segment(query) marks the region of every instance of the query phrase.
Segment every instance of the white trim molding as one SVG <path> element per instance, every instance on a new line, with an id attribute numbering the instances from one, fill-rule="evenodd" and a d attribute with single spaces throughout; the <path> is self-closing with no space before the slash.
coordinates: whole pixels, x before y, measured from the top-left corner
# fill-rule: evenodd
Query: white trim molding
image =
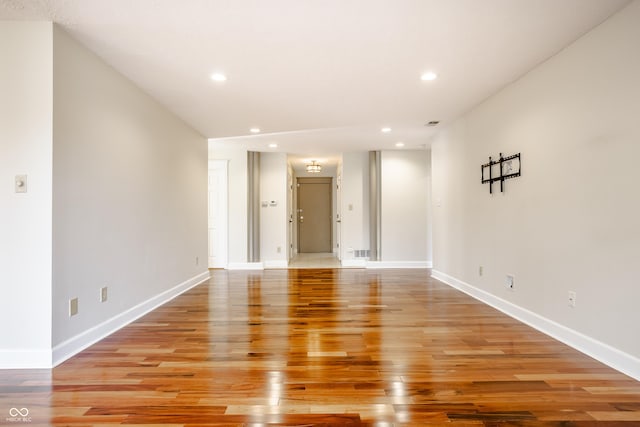
<path id="1" fill-rule="evenodd" d="M 264 269 L 287 269 L 288 267 L 288 261 L 286 260 L 270 260 L 268 261 L 264 261 Z"/>
<path id="2" fill-rule="evenodd" d="M 365 268 L 372 269 L 427 269 L 432 267 L 432 261 L 368 261 Z"/>
<path id="3" fill-rule="evenodd" d="M 367 266 L 367 261 L 364 259 L 351 259 L 347 260 L 343 259 L 342 261 L 341 259 L 341 266 L 347 268 L 366 268 Z"/>
<path id="4" fill-rule="evenodd" d="M 52 351 L 49 349 L 36 350 L 30 349 L 11 349 L 9 350 L 0 350 L 0 369 L 48 369 L 52 367 Z"/>
<path id="5" fill-rule="evenodd" d="M 232 263 L 228 263 L 227 268 L 227 270 L 263 270 L 264 266 L 262 262 L 234 262 Z"/>
<path id="6" fill-rule="evenodd" d="M 181 283 L 174 287 L 151 298 L 101 323 L 53 347 L 52 362 L 49 367 L 56 366 L 97 342 L 127 325 L 146 314 L 192 288 L 207 281 L 211 276 L 208 270 Z"/>
<path id="7" fill-rule="evenodd" d="M 549 336 L 635 379 L 640 381 L 640 359 L 586 335 L 537 314 L 451 276 L 438 270 L 432 270 L 432 277 L 450 286 L 459 290 L 480 301 L 489 305 L 515 319 L 520 321 Z"/>

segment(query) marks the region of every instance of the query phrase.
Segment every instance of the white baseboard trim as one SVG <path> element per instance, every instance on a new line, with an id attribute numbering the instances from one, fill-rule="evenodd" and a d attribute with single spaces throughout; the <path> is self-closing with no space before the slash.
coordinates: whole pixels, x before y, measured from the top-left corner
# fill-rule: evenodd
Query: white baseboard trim
<path id="1" fill-rule="evenodd" d="M 640 381 L 640 359 L 636 357 L 581 333 L 496 296 L 437 270 L 432 270 L 432 277 L 469 295 L 474 298 L 491 306 L 504 313 L 565 344 L 635 379 Z"/>
<path id="2" fill-rule="evenodd" d="M 262 262 L 234 262 L 232 263 L 228 263 L 227 268 L 229 270 L 263 270 L 264 266 Z"/>
<path id="3" fill-rule="evenodd" d="M 100 324 L 77 335 L 57 345 L 53 349 L 52 366 L 56 366 L 83 350 L 132 322 L 158 307 L 166 303 L 179 295 L 209 279 L 210 275 L 209 270 L 195 276 L 166 291 L 151 298 L 105 321 Z"/>
<path id="4" fill-rule="evenodd" d="M 366 267 L 369 269 L 424 269 L 432 267 L 432 262 L 428 261 L 368 261 Z"/>
<path id="5" fill-rule="evenodd" d="M 0 369 L 48 369 L 52 367 L 52 351 L 49 349 L 36 350 L 30 349 L 11 349 L 9 350 L 0 350 Z"/>
<path id="6" fill-rule="evenodd" d="M 343 259 L 342 261 L 341 259 L 341 266 L 347 268 L 366 268 L 368 262 L 364 259 L 351 259 L 347 260 Z"/>
<path id="7" fill-rule="evenodd" d="M 264 261 L 264 268 L 267 269 L 284 269 L 288 268 L 288 261 L 286 260 L 273 260 L 269 261 Z"/>

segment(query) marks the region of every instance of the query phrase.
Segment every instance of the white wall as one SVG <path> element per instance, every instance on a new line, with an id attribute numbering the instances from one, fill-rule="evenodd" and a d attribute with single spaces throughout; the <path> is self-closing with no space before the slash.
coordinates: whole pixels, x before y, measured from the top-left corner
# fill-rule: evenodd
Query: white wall
<path id="1" fill-rule="evenodd" d="M 353 152 L 351 153 L 343 153 L 342 164 L 341 239 L 341 258 L 343 265 L 349 266 L 354 258 L 353 250 L 369 249 L 369 203 L 368 184 L 369 180 L 368 173 L 368 152 Z"/>
<path id="2" fill-rule="evenodd" d="M 0 338 L 0 368 L 28 366 L 45 367 L 51 365 L 51 298 L 52 276 L 51 270 L 52 244 L 52 99 L 53 93 L 52 72 L 52 23 L 0 22 L 0 56 L 2 63 L 0 67 Z M 14 177 L 19 174 L 28 174 L 28 193 L 19 195 L 14 192 Z"/>
<path id="3" fill-rule="evenodd" d="M 429 218 L 430 168 L 430 151 L 397 150 L 395 151 L 382 151 L 381 156 L 381 262 L 386 263 L 395 263 L 400 266 L 428 267 L 431 263 L 431 242 L 429 238 Z"/>
<path id="4" fill-rule="evenodd" d="M 343 253 L 342 248 L 343 245 L 342 240 L 342 208 L 343 210 L 342 201 L 343 200 L 342 189 L 343 161 L 341 155 L 336 170 L 336 179 L 334 183 L 335 193 L 335 219 L 334 224 L 335 240 L 334 245 L 337 256 L 339 260 L 342 260 Z"/>
<path id="5" fill-rule="evenodd" d="M 260 198 L 261 202 L 260 213 L 260 254 L 261 260 L 266 268 L 273 267 L 286 268 L 288 264 L 287 253 L 287 230 L 288 226 L 287 211 L 287 176 L 288 166 L 286 153 L 260 153 Z M 275 202 L 275 207 L 270 203 Z"/>
<path id="6" fill-rule="evenodd" d="M 557 55 L 482 104 L 440 133 L 433 143 L 434 253 L 434 274 L 518 316 L 640 379 L 640 322 L 637 260 L 640 253 L 640 169 L 637 164 L 640 154 L 640 48 L 640 2 L 633 2 L 625 9 Z M 480 184 L 480 165 L 500 154 L 522 153 L 522 177 L 506 181 L 506 192 L 489 195 L 489 186 Z M 504 284 L 507 273 L 515 274 L 515 291 L 508 291 Z M 568 291 L 578 292 L 576 308 L 568 306 Z M 479 266 L 484 266 L 484 275 L 479 275 Z"/>
<path id="7" fill-rule="evenodd" d="M 248 190 L 247 173 L 247 150 L 234 148 L 226 148 L 218 146 L 215 142 L 209 140 L 209 158 L 212 160 L 228 160 L 229 164 L 228 177 L 229 192 L 228 195 L 228 236 L 229 240 L 228 245 L 228 260 L 230 266 L 237 265 L 243 265 L 247 263 L 247 233 L 248 228 L 247 205 Z"/>
<path id="8" fill-rule="evenodd" d="M 60 357 L 91 339 L 85 335 L 92 328 L 107 328 L 118 323 L 117 319 L 144 304 L 153 305 L 159 296 L 194 284 L 207 275 L 207 144 L 204 138 L 62 31 L 54 27 L 53 170 L 53 344 Z M 79 314 L 69 318 L 68 300 L 75 297 L 79 298 Z M 99 289 L 108 285 L 110 298 L 104 303 L 99 302 Z"/>

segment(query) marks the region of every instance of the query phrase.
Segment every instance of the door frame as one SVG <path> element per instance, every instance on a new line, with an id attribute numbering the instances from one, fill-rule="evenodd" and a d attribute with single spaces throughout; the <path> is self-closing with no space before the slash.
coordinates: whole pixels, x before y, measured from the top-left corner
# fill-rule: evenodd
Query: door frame
<path id="1" fill-rule="evenodd" d="M 341 246 L 342 238 L 341 221 L 342 223 L 341 214 L 342 192 L 342 174 L 341 170 L 338 170 L 336 178 L 335 188 L 336 194 L 336 203 L 335 234 L 336 240 L 333 244 L 337 255 L 338 260 L 342 260 L 342 255 Z"/>

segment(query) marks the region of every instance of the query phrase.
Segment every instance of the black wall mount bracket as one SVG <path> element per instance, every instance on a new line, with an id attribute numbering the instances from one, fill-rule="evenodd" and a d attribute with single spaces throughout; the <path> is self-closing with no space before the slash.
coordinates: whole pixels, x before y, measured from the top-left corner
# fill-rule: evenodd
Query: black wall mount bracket
<path id="1" fill-rule="evenodd" d="M 483 184 L 488 183 L 490 194 L 492 193 L 492 186 L 494 182 L 500 181 L 500 192 L 504 191 L 504 180 L 521 176 L 521 154 L 519 153 L 505 157 L 504 158 L 501 152 L 498 160 L 494 160 L 489 156 L 489 162 L 481 166 L 481 183 Z"/>

